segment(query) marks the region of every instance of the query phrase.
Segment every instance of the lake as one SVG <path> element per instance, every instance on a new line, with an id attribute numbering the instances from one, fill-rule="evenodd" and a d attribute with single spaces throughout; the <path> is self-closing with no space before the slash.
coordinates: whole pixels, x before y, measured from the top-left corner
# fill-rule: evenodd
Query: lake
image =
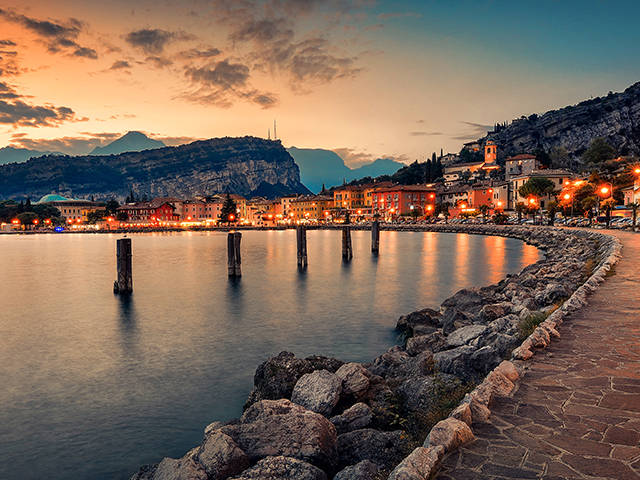
<path id="1" fill-rule="evenodd" d="M 243 278 L 234 282 L 227 278 L 226 234 L 217 232 L 158 233 L 133 235 L 134 294 L 127 300 L 113 295 L 116 235 L 69 234 L 55 235 L 3 235 L 0 242 L 0 479 L 127 479 L 141 464 L 157 462 L 164 456 L 179 457 L 201 441 L 203 428 L 210 422 L 238 417 L 252 385 L 255 368 L 267 358 L 287 349 L 301 356 L 321 354 L 352 361 L 369 361 L 397 342 L 394 327 L 399 315 L 425 307 L 435 307 L 462 287 L 489 285 L 539 259 L 539 250 L 514 239 L 442 233 L 381 232 L 380 256 L 370 255 L 370 232 L 352 231 L 354 258 L 348 265 L 341 262 L 341 232 L 320 230 L 308 232 L 309 268 L 302 274 L 296 268 L 295 231 L 242 232 Z"/>

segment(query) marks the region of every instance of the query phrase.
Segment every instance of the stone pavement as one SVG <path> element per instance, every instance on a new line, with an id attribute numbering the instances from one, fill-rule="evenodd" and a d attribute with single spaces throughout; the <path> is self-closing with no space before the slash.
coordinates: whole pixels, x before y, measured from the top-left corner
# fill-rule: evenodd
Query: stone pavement
<path id="1" fill-rule="evenodd" d="M 560 328 L 561 339 L 553 340 L 547 349 L 536 352 L 517 392 L 510 398 L 497 400 L 491 407 L 490 423 L 472 425 L 477 440 L 444 458 L 437 480 L 497 479 L 640 479 L 640 234 L 616 232 L 623 244 L 623 256 L 615 268 L 615 273 L 591 296 L 587 307 L 566 318 Z"/>

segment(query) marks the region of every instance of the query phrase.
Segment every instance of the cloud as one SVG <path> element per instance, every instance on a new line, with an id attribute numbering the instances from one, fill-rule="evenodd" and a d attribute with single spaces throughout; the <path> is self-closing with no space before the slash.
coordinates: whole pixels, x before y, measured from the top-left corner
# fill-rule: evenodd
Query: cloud
<path id="1" fill-rule="evenodd" d="M 391 154 L 380 155 L 378 156 L 365 152 L 359 151 L 355 149 L 345 147 L 345 148 L 332 149 L 337 154 L 344 160 L 345 164 L 351 168 L 356 168 L 373 162 L 379 159 L 388 159 L 403 163 L 409 163 L 410 161 L 409 157 L 403 154 L 399 155 Z"/>
<path id="2" fill-rule="evenodd" d="M 413 131 L 408 133 L 411 136 L 435 136 L 444 135 L 444 133 L 442 132 L 438 132 L 420 131 Z"/>
<path id="3" fill-rule="evenodd" d="M 250 75 L 249 68 L 245 65 L 237 63 L 231 63 L 228 58 L 216 63 L 209 67 L 201 68 L 187 68 L 185 72 L 186 76 L 193 82 L 220 89 L 227 90 L 245 86 Z"/>
<path id="4" fill-rule="evenodd" d="M 198 59 L 209 58 L 217 56 L 223 53 L 219 49 L 212 47 L 206 47 L 208 48 L 200 49 L 194 48 L 180 52 L 177 57 L 188 59 Z"/>
<path id="5" fill-rule="evenodd" d="M 156 68 L 164 68 L 173 64 L 173 61 L 165 57 L 159 56 L 149 56 L 144 60 L 148 63 L 152 65 Z"/>
<path id="6" fill-rule="evenodd" d="M 159 29 L 140 29 L 128 33 L 125 37 L 125 41 L 132 46 L 141 50 L 148 55 L 157 55 L 162 54 L 167 46 L 172 42 L 182 40 L 190 40 L 196 37 L 184 32 L 176 32 Z"/>
<path id="7" fill-rule="evenodd" d="M 0 124 L 7 124 L 15 127 L 32 127 L 57 126 L 66 122 L 88 120 L 85 118 L 79 118 L 71 108 L 67 107 L 57 107 L 50 104 L 36 105 L 23 101 L 27 97 L 18 93 L 14 87 L 4 82 L 0 82 Z"/>
<path id="8" fill-rule="evenodd" d="M 469 128 L 464 132 L 459 133 L 452 137 L 452 139 L 462 141 L 466 141 L 475 140 L 486 135 L 490 131 L 493 129 L 493 125 L 485 125 L 483 124 L 465 121 L 459 123 L 461 123 L 471 128 Z"/>
<path id="9" fill-rule="evenodd" d="M 14 46 L 18 45 L 14 42 L 10 40 L 0 40 L 0 46 L 5 46 L 3 47 L 10 46 Z"/>
<path id="10" fill-rule="evenodd" d="M 116 70 L 127 69 L 131 68 L 131 64 L 128 61 L 124 60 L 118 60 L 120 61 L 115 61 L 109 69 L 110 70 Z"/>
<path id="11" fill-rule="evenodd" d="M 377 15 L 377 18 L 381 20 L 387 20 L 397 18 L 422 18 L 422 14 L 415 12 L 391 12 L 387 13 L 381 13 Z"/>
<path id="12" fill-rule="evenodd" d="M 0 8 L 0 16 L 11 22 L 21 25 L 42 39 L 46 45 L 48 50 L 53 53 L 64 52 L 69 53 L 73 56 L 95 59 L 99 58 L 97 52 L 93 49 L 79 44 L 77 40 L 85 25 L 81 21 L 74 18 L 70 18 L 65 22 L 56 22 L 48 20 L 41 20 L 8 10 Z"/>
<path id="13" fill-rule="evenodd" d="M 25 137 L 24 134 L 14 134 L 11 138 L 11 143 L 13 146 L 42 151 L 49 151 L 58 152 L 71 155 L 86 155 L 96 147 L 103 146 L 120 137 L 122 133 L 93 133 L 83 132 L 81 136 L 69 136 L 53 139 L 36 139 Z"/>

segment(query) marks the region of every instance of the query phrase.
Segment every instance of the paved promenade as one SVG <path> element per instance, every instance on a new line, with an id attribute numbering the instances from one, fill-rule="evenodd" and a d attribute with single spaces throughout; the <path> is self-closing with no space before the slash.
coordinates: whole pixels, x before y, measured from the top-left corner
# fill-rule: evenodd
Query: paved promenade
<path id="1" fill-rule="evenodd" d="M 490 423 L 473 425 L 476 441 L 445 458 L 437 480 L 496 479 L 640 479 L 640 234 L 616 233 L 623 243 L 623 257 L 616 266 L 615 271 L 590 299 L 588 307 L 566 319 L 560 327 L 561 338 L 553 340 L 547 349 L 536 353 L 518 390 L 512 398 L 498 401 L 492 407 Z"/>

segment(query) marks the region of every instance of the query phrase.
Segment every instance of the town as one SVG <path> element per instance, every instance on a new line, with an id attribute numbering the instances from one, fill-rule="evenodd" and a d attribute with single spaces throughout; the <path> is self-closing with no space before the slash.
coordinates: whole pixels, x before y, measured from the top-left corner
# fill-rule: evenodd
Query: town
<path id="1" fill-rule="evenodd" d="M 459 154 L 433 155 L 433 162 L 415 163 L 406 167 L 415 176 L 425 170 L 424 179 L 436 176 L 428 170 L 437 164 L 441 174 L 428 183 L 399 184 L 389 178 L 365 179 L 330 188 L 313 195 L 289 195 L 274 199 L 258 197 L 248 199 L 234 193 L 220 193 L 183 199 L 168 197 L 138 199 L 132 190 L 122 205 L 114 200 L 99 202 L 89 199 L 75 199 L 52 193 L 44 196 L 34 203 L 9 201 L 0 203 L 1 231 L 70 231 L 166 228 L 196 228 L 240 226 L 253 227 L 272 227 L 302 224 L 363 223 L 378 219 L 384 222 L 439 222 L 458 221 L 508 223 L 560 223 L 583 226 L 604 224 L 621 228 L 635 226 L 640 192 L 640 166 L 634 157 L 607 158 L 607 150 L 602 154 L 602 138 L 592 142 L 593 155 L 605 156 L 597 159 L 598 169 L 579 171 L 555 167 L 547 154 L 522 153 L 498 162 L 498 146 L 492 141 L 466 143 Z"/>

